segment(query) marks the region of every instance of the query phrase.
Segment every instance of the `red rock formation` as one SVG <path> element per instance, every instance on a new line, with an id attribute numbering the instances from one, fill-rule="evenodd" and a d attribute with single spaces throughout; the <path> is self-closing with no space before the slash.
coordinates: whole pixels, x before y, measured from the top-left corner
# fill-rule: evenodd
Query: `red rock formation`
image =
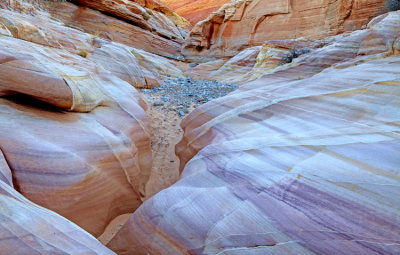
<path id="1" fill-rule="evenodd" d="M 2 34 L 7 34 L 20 39 L 55 48 L 65 49 L 69 51 L 73 54 L 81 55 L 90 59 L 134 86 L 139 88 L 152 87 L 159 84 L 166 75 L 165 71 L 158 68 L 152 68 L 148 69 L 139 63 L 135 56 L 136 49 L 122 44 L 112 43 L 95 35 L 88 34 L 75 29 L 64 26 L 61 23 L 48 18 L 45 14 L 31 16 L 0 9 L 0 27 L 4 28 Z M 171 66 L 171 76 L 182 76 L 183 74 L 174 69 L 174 63 L 152 54 L 147 55 L 154 62 L 160 63 L 160 65 Z"/>
<path id="2" fill-rule="evenodd" d="M 162 3 L 150 0 L 146 1 L 118 0 L 120 1 L 112 0 L 102 0 L 98 1 L 84 0 L 73 0 L 72 2 L 95 9 L 118 18 L 141 28 L 154 33 L 165 38 L 177 40 L 177 41 L 182 40 L 182 36 L 176 26 L 183 27 L 190 27 L 190 23 L 175 13 Z"/>
<path id="3" fill-rule="evenodd" d="M 245 48 L 262 44 L 265 40 L 277 40 L 298 38 L 302 37 L 320 39 L 346 31 L 359 29 L 376 15 L 381 14 L 385 1 L 377 0 L 331 1 L 327 0 L 319 1 L 303 1 L 275 0 L 271 1 L 253 0 L 233 0 L 204 21 L 198 23 L 192 30 L 185 44 L 184 54 L 190 56 L 204 55 L 233 56 Z"/>
<path id="4" fill-rule="evenodd" d="M 153 53 L 166 56 L 173 56 L 180 55 L 181 47 L 183 42 L 184 36 L 187 32 L 182 26 L 187 26 L 188 22 L 184 20 L 175 13 L 170 14 L 171 19 L 156 9 L 154 11 L 146 7 L 142 7 L 134 3 L 138 10 L 139 14 L 135 14 L 131 11 L 120 7 L 112 10 L 116 12 L 122 8 L 126 12 L 119 12 L 113 17 L 92 9 L 84 7 L 79 7 L 73 4 L 66 2 L 44 2 L 40 1 L 33 5 L 26 2 L 12 1 L 13 5 L 8 4 L 9 1 L 1 0 L 0 5 L 3 10 L 0 18 L 0 22 L 12 32 L 13 36 L 21 39 L 55 47 L 61 47 L 87 50 L 90 41 L 98 37 L 125 44 L 125 45 L 146 50 Z M 132 20 L 135 17 L 141 17 L 140 22 L 124 22 L 129 16 Z M 81 30 L 90 34 L 83 40 Z M 13 13 L 8 13 L 3 9 L 12 9 Z M 12 17 L 20 12 L 18 20 Z M 36 14 L 34 18 L 25 13 Z M 53 17 L 49 21 L 49 11 Z M 41 25 L 48 20 L 50 24 Z M 119 17 L 117 14 L 121 16 L 124 14 L 128 17 Z M 91 2 L 96 3 L 101 7 L 102 5 L 98 2 Z M 141 22 L 145 24 L 140 26 Z"/>
<path id="5" fill-rule="evenodd" d="M 216 11 L 223 5 L 231 1 L 229 0 L 173 0 L 162 0 L 169 6 L 180 15 L 185 18 L 193 24 L 195 24 L 200 21 L 206 19 L 212 12 Z"/>
<path id="6" fill-rule="evenodd" d="M 400 11 L 380 16 L 372 21 L 367 29 L 339 35 L 328 39 L 324 47 L 315 49 L 253 82 L 242 86 L 234 93 L 201 106 L 183 120 L 184 138 L 177 148 L 183 170 L 181 180 L 144 203 L 133 215 L 108 246 L 120 254 L 347 254 L 397 254 L 400 247 L 399 190 L 400 139 L 398 135 L 400 122 L 399 110 L 400 80 Z"/>
<path id="7" fill-rule="evenodd" d="M 139 14 L 135 14 L 130 10 L 126 10 L 123 5 L 119 8 L 109 10 L 109 12 L 113 11 L 117 12 L 113 17 L 92 9 L 84 7 L 79 7 L 70 3 L 64 2 L 53 2 L 47 4 L 47 8 L 51 14 L 55 18 L 60 20 L 68 26 L 82 30 L 96 37 L 101 37 L 112 41 L 117 42 L 133 47 L 142 49 L 159 55 L 168 56 L 175 56 L 180 55 L 181 48 L 185 31 L 181 28 L 177 27 L 171 20 L 161 13 L 135 5 L 138 9 Z M 100 2 L 94 1 L 90 1 L 93 5 L 105 8 Z M 118 19 L 123 15 L 126 15 L 123 20 Z M 130 23 L 125 21 L 131 19 Z"/>

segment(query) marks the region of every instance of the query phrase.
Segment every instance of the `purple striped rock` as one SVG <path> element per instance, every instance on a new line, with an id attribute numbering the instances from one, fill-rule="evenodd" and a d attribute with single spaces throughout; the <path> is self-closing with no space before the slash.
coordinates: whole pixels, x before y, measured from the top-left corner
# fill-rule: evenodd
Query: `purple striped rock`
<path id="1" fill-rule="evenodd" d="M 367 29 L 329 38 L 325 47 L 314 50 L 254 82 L 243 86 L 232 94 L 199 107 L 182 122 L 185 136 L 177 148 L 183 170 L 181 180 L 144 203 L 134 214 L 108 246 L 119 254 L 286 254 L 399 254 L 400 248 L 400 72 L 399 39 L 400 11 L 383 15 L 372 21 Z"/>
<path id="2" fill-rule="evenodd" d="M 0 73 L 2 78 L 0 83 L 0 146 L 12 171 L 15 188 L 31 201 L 56 212 L 76 223 L 94 235 L 100 235 L 110 220 L 123 213 L 133 212 L 141 203 L 141 197 L 145 195 L 145 185 L 150 175 L 151 163 L 150 137 L 148 132 L 149 122 L 143 109 L 144 105 L 135 89 L 128 83 L 120 79 L 88 60 L 63 50 L 44 47 L 10 37 L 0 37 Z"/>
<path id="3" fill-rule="evenodd" d="M 14 188 L 33 203 L 58 213 L 96 236 L 100 235 L 111 220 L 119 215 L 133 212 L 141 203 L 146 194 L 145 187 L 150 175 L 152 160 L 148 119 L 145 114 L 145 105 L 134 87 L 151 87 L 161 82 L 168 68 L 171 76 L 183 76 L 182 72 L 168 59 L 122 44 L 105 40 L 71 27 L 71 23 L 63 23 L 48 12 L 44 6 L 50 8 L 55 5 L 78 9 L 74 4 L 37 1 L 0 1 L 0 149 L 5 157 L 0 162 L 0 167 L 7 165 L 7 174 L 0 172 L 0 179 L 9 184 L 13 182 Z M 4 242 L 0 244 L 0 254 L 18 254 L 4 251 L 17 248 Z M 37 226 L 42 222 L 45 229 L 48 223 L 43 220 L 47 216 L 38 214 L 38 223 L 32 229 L 38 227 L 37 232 L 43 231 Z M 93 10 L 85 9 L 89 13 L 94 13 L 117 24 L 121 22 Z M 7 223 L 7 228 L 28 223 L 18 219 Z M 46 248 L 37 247 L 39 253 L 45 253 Z M 67 228 L 59 232 L 70 231 L 66 236 L 75 233 Z M 34 254 L 33 250 L 23 254 Z M 27 214 L 33 210 L 26 208 Z M 132 26 L 122 22 L 125 27 Z M 36 216 L 29 220 L 33 222 Z"/>
<path id="4" fill-rule="evenodd" d="M 3 155 L 0 149 L 0 218 L 1 222 L 0 229 L 0 248 L 1 254 L 25 255 L 28 254 L 36 255 L 45 254 L 65 254 L 110 255 L 115 254 L 100 243 L 93 237 L 73 223 L 55 213 L 50 211 L 31 202 L 13 189 L 11 172 Z"/>
<path id="5" fill-rule="evenodd" d="M 151 153 L 149 131 L 149 122 L 144 112 L 145 105 L 132 85 L 145 86 L 147 74 L 127 47 L 117 44 L 107 43 L 113 47 L 109 55 L 93 57 L 92 52 L 101 52 L 102 45 L 91 48 L 95 42 L 91 36 L 80 31 L 68 28 L 44 15 L 26 13 L 22 14 L 8 10 L 0 10 L 3 15 L 0 19 L 5 31 L 12 31 L 4 36 L 0 36 L 0 147 L 11 170 L 15 189 L 32 202 L 58 213 L 82 227 L 93 235 L 100 235 L 109 221 L 121 214 L 132 212 L 142 203 L 141 198 L 145 196 L 145 185 L 150 175 L 151 163 Z M 113 66 L 101 64 L 118 56 L 118 53 L 127 53 L 132 56 L 126 64 L 137 69 L 111 74 Z M 78 55 L 68 42 L 81 42 L 76 46 L 87 45 L 88 56 Z M 136 72 L 142 74 L 142 80 L 129 80 L 131 84 L 117 77 L 124 78 Z M 71 35 L 67 31 L 75 31 Z"/>

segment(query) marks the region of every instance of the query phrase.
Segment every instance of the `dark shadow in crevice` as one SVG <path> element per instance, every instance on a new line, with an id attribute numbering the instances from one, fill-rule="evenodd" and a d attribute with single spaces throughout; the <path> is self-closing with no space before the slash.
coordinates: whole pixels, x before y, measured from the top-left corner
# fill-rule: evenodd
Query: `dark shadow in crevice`
<path id="1" fill-rule="evenodd" d="M 33 97 L 23 94 L 11 94 L 9 95 L 1 96 L 0 99 L 5 99 L 19 105 L 27 107 L 32 108 L 38 109 L 50 112 L 59 113 L 65 113 L 65 110 L 61 108 L 37 99 Z"/>

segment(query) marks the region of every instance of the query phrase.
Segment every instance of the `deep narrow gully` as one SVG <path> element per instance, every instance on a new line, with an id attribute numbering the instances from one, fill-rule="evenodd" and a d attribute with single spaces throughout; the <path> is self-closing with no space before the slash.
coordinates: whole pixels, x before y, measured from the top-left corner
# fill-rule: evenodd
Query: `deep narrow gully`
<path id="1" fill-rule="evenodd" d="M 180 126 L 181 120 L 198 106 L 214 99 L 224 96 L 238 88 L 238 86 L 231 84 L 224 84 L 216 81 L 196 80 L 189 78 L 178 78 L 176 79 L 167 79 L 165 83 L 151 89 L 145 89 L 139 90 L 142 96 L 148 104 L 148 109 L 147 113 L 151 121 L 152 131 L 152 136 L 151 140 L 153 155 L 153 162 L 151 176 L 146 188 L 147 198 L 170 186 L 179 179 L 179 160 L 175 154 L 175 146 L 182 138 L 183 132 Z"/>
<path id="2" fill-rule="evenodd" d="M 147 114 L 151 122 L 151 141 L 153 157 L 153 164 L 150 178 L 146 186 L 147 199 L 158 193 L 160 191 L 170 186 L 178 180 L 179 176 L 179 160 L 175 153 L 175 146 L 182 139 L 183 131 L 180 126 L 181 120 L 198 106 L 220 97 L 224 96 L 238 88 L 238 85 L 221 83 L 216 81 L 200 80 L 194 80 L 191 78 L 170 78 L 165 81 L 165 83 L 151 89 L 143 89 L 138 91 L 147 104 Z M 130 214 L 125 214 L 117 217 L 110 223 L 103 234 L 98 238 L 103 244 L 107 244 L 129 218 Z"/>

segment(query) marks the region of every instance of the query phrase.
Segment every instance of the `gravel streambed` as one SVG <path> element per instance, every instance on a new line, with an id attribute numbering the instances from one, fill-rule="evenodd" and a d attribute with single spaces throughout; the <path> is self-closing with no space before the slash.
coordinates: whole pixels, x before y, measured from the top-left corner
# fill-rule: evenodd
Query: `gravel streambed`
<path id="1" fill-rule="evenodd" d="M 226 84 L 214 81 L 204 81 L 194 80 L 190 78 L 180 78 L 174 79 L 170 78 L 157 88 L 138 90 L 148 105 L 147 114 L 151 122 L 151 141 L 153 156 L 153 162 L 150 179 L 146 185 L 147 199 L 161 190 L 169 187 L 179 179 L 179 159 L 175 154 L 175 145 L 181 140 L 183 133 L 180 124 L 182 118 L 195 108 L 200 105 L 217 98 L 224 96 L 238 88 L 238 85 Z"/>
<path id="2" fill-rule="evenodd" d="M 239 87 L 234 84 L 226 84 L 215 81 L 201 80 L 194 80 L 191 78 L 180 78 L 172 79 L 172 78 L 165 81 L 165 83 L 151 89 L 143 89 L 139 91 L 144 94 L 148 102 L 152 104 L 152 106 L 157 107 L 162 111 L 170 111 L 175 112 L 180 117 L 182 117 L 189 113 L 191 108 L 195 108 L 199 105 L 206 103 L 217 98 L 222 97 L 235 90 Z"/>

